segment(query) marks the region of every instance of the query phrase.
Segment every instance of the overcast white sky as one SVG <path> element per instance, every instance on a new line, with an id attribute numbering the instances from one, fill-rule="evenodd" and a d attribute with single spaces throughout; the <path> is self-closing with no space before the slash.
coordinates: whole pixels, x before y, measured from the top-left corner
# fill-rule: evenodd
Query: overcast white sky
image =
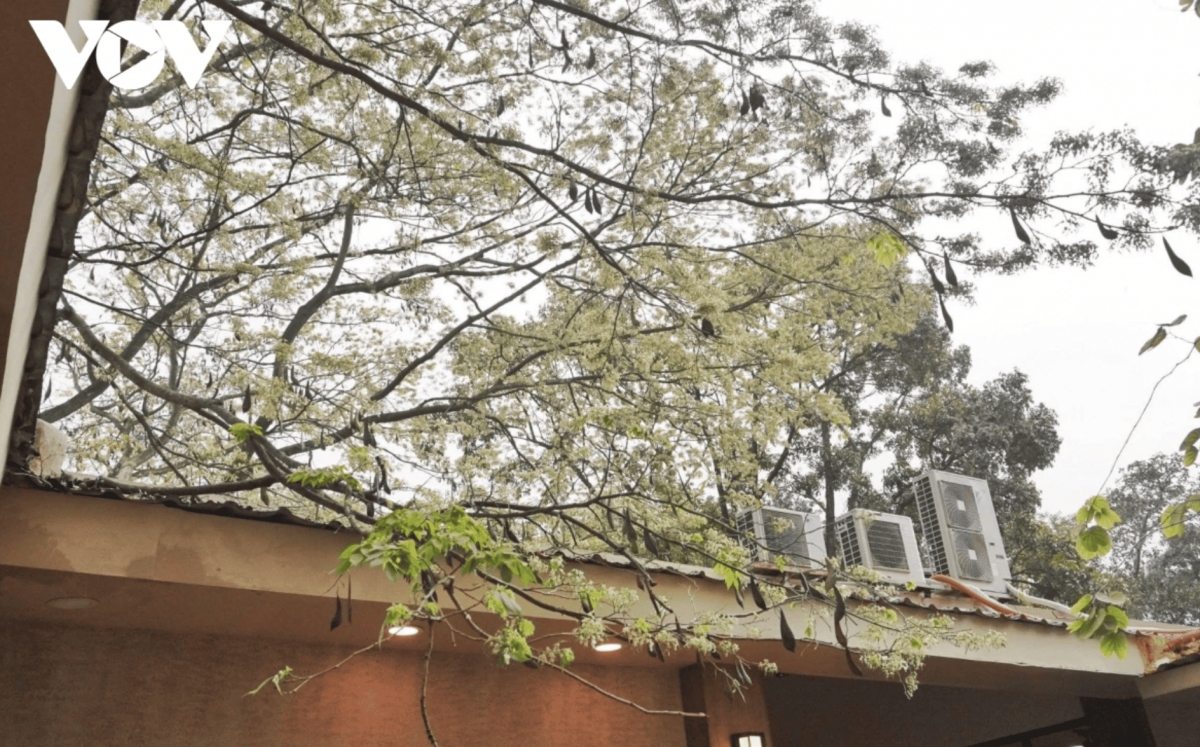
<path id="1" fill-rule="evenodd" d="M 1106 255 L 1092 269 L 1041 269 L 1013 277 L 979 277 L 976 307 L 952 306 L 958 341 L 972 347 L 976 384 L 1016 367 L 1029 375 L 1035 396 L 1058 412 L 1063 445 L 1054 467 L 1036 476 L 1048 511 L 1073 511 L 1098 489 L 1157 380 L 1187 353 L 1185 344 L 1164 345 L 1140 358 L 1136 353 L 1158 324 L 1186 313 L 1195 316 L 1176 329 L 1191 340 L 1200 334 L 1200 282 L 1175 274 L 1161 248 L 1152 253 Z M 951 71 L 966 61 L 987 59 L 999 66 L 998 80 L 1013 81 L 1052 76 L 1064 81 L 1065 94 L 1028 120 L 1028 144 L 1033 148 L 1059 130 L 1134 128 L 1144 140 L 1162 144 L 1190 142 L 1200 118 L 1200 17 L 1179 12 L 1177 0 L 1008 0 L 988 3 L 957 0 L 858 0 L 852 3 L 826 1 L 821 10 L 835 19 L 856 19 L 872 24 L 897 60 L 925 60 Z M 1190 405 L 1200 399 L 1200 358 L 1199 354 L 1163 384 L 1118 465 L 1175 449 L 1187 431 L 1196 426 Z M 1172 236 L 1172 246 L 1200 274 L 1200 241 L 1181 233 Z M 1002 215 L 971 229 L 1011 241 L 1011 226 Z"/>

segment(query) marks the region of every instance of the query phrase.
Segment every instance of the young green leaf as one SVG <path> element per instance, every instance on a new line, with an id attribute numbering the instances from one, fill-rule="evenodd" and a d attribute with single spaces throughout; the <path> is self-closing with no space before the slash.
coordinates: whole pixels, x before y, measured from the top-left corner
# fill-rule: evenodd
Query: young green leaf
<path id="1" fill-rule="evenodd" d="M 234 423 L 230 428 L 230 433 L 239 444 L 244 442 L 253 436 L 263 437 L 264 433 L 263 429 L 258 425 L 243 423 Z"/>
<path id="2" fill-rule="evenodd" d="M 1082 559 L 1087 560 L 1105 555 L 1112 550 L 1112 540 L 1107 530 L 1100 526 L 1092 526 L 1082 531 L 1076 541 L 1076 549 Z"/>
<path id="3" fill-rule="evenodd" d="M 1085 594 L 1070 608 L 1070 612 L 1077 615 L 1082 613 L 1093 601 L 1093 596 L 1090 594 Z"/>
<path id="4" fill-rule="evenodd" d="M 1167 335 L 1167 334 L 1164 328 L 1160 327 L 1152 337 L 1145 343 L 1143 345 L 1139 351 L 1139 355 L 1143 354 L 1148 351 L 1156 347 L 1164 341 Z"/>
<path id="5" fill-rule="evenodd" d="M 1127 652 L 1127 639 L 1125 634 L 1120 631 L 1115 631 L 1105 635 L 1101 640 L 1101 651 L 1106 657 L 1115 655 L 1119 659 L 1124 659 Z"/>

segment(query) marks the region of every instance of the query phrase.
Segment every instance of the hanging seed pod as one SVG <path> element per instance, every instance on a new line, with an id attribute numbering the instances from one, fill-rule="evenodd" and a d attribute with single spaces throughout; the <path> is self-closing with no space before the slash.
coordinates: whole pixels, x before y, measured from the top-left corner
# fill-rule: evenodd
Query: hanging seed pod
<path id="1" fill-rule="evenodd" d="M 944 256 L 944 269 L 947 282 L 954 288 L 958 288 L 958 280 L 948 256 Z"/>
<path id="2" fill-rule="evenodd" d="M 1176 255 L 1176 254 L 1164 235 L 1163 243 L 1170 260 L 1173 266 L 1179 273 L 1191 277 L 1192 272 L 1188 264 Z"/>
<path id="3" fill-rule="evenodd" d="M 592 194 L 592 204 L 593 208 L 597 214 L 601 213 L 602 209 L 600 200 L 597 192 L 593 187 Z"/>
<path id="4" fill-rule="evenodd" d="M 751 593 L 751 596 L 756 605 L 759 609 L 764 611 L 767 609 L 767 605 L 755 578 L 751 577 L 748 585 Z"/>
<path id="5" fill-rule="evenodd" d="M 586 212 L 590 214 L 594 212 L 592 204 L 592 196 L 590 188 L 585 191 L 585 202 L 584 204 Z"/>
<path id="6" fill-rule="evenodd" d="M 765 98 L 760 87 L 756 84 L 753 84 L 749 90 L 748 102 L 753 112 L 757 112 L 761 108 L 765 107 Z"/>
<path id="7" fill-rule="evenodd" d="M 745 92 L 742 92 L 741 101 L 741 105 L 739 111 L 740 116 L 745 116 L 749 113 L 751 108 L 749 100 Z"/>
<path id="8" fill-rule="evenodd" d="M 1119 234 L 1117 231 L 1103 224 L 1097 216 L 1095 221 L 1103 238 L 1110 240 L 1118 238 Z"/>
<path id="9" fill-rule="evenodd" d="M 942 316 L 948 330 L 953 333 L 954 329 L 954 325 L 952 317 L 949 314 L 942 299 L 939 296 L 939 304 Z"/>
<path id="10" fill-rule="evenodd" d="M 506 109 L 506 101 L 505 97 L 502 93 L 498 98 L 495 115 L 496 117 L 500 117 Z"/>
<path id="11" fill-rule="evenodd" d="M 241 412 L 244 414 L 250 411 L 252 404 L 252 395 L 251 388 L 248 384 L 244 391 L 243 399 L 241 407 Z"/>
<path id="12" fill-rule="evenodd" d="M 578 187 L 572 176 L 569 176 L 568 196 L 572 204 L 578 200 Z"/>
<path id="13" fill-rule="evenodd" d="M 330 623 L 330 631 L 332 631 L 341 625 L 342 619 L 342 606 L 340 598 L 340 595 L 335 593 L 336 601 L 335 611 Z"/>
<path id="14" fill-rule="evenodd" d="M 1010 207 L 1010 216 L 1018 239 L 1023 243 L 1027 245 L 1031 245 L 1032 241 L 1030 236 L 1020 222 L 1014 209 Z"/>
<path id="15" fill-rule="evenodd" d="M 931 283 L 935 291 L 939 296 L 944 295 L 946 291 L 945 287 L 933 270 L 931 266 L 927 264 L 926 267 L 931 279 Z"/>
<path id="16" fill-rule="evenodd" d="M 652 556 L 657 558 L 660 554 L 657 542 L 648 527 L 643 527 L 643 543 L 648 553 Z"/>
<path id="17" fill-rule="evenodd" d="M 782 609 L 780 609 L 780 628 L 782 644 L 789 652 L 795 652 L 796 646 L 796 640 L 794 634 L 789 625 Z"/>
<path id="18" fill-rule="evenodd" d="M 590 70 L 594 68 L 596 63 L 596 55 L 594 47 L 589 47 L 589 53 L 587 59 L 585 63 L 585 67 Z"/>
<path id="19" fill-rule="evenodd" d="M 625 537 L 631 551 L 636 552 L 637 544 L 637 536 L 628 508 L 623 513 L 623 526 Z"/>
<path id="20" fill-rule="evenodd" d="M 701 332 L 704 337 L 713 337 L 716 335 L 715 328 L 711 321 L 706 318 L 701 318 Z"/>
<path id="21" fill-rule="evenodd" d="M 887 99 L 886 95 L 881 98 L 881 111 L 883 115 L 887 117 L 891 117 L 892 113 L 887 104 Z"/>
<path id="22" fill-rule="evenodd" d="M 363 427 L 362 438 L 364 445 L 372 448 L 377 446 L 377 442 L 373 434 L 370 423 L 364 422 Z"/>

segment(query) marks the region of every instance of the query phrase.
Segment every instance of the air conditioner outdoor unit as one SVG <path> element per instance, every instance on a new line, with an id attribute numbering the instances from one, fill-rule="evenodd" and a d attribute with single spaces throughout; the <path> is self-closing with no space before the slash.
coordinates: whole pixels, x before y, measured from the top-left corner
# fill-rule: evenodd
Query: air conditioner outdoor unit
<path id="1" fill-rule="evenodd" d="M 777 557 L 783 557 L 788 565 L 812 568 L 823 566 L 826 556 L 822 521 L 818 514 L 801 512 L 765 506 L 759 509 L 742 511 L 736 519 L 738 533 L 752 552 L 752 557 L 758 561 L 774 562 Z"/>
<path id="2" fill-rule="evenodd" d="M 913 484 L 922 529 L 935 572 L 965 581 L 985 591 L 1007 594 L 1006 584 L 1011 578 L 1008 561 L 987 482 L 980 479 L 930 469 Z"/>
<path id="3" fill-rule="evenodd" d="M 864 509 L 854 509 L 835 519 L 835 531 L 841 551 L 841 558 L 845 567 L 862 566 L 874 571 L 885 582 L 897 585 L 924 584 L 926 580 L 912 521 L 908 517 L 881 513 Z"/>

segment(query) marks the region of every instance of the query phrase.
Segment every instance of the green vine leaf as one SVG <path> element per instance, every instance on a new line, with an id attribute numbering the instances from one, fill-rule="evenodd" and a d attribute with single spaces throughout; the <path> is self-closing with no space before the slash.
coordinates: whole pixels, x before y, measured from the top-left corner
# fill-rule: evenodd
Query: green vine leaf
<path id="1" fill-rule="evenodd" d="M 243 443 L 252 437 L 264 437 L 264 430 L 259 425 L 244 423 L 235 423 L 230 428 L 230 433 L 238 444 Z"/>

